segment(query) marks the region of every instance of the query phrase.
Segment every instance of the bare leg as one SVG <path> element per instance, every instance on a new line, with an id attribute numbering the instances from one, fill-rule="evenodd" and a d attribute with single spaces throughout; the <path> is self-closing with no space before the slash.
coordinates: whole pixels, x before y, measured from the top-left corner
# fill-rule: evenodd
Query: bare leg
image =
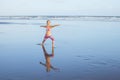
<path id="1" fill-rule="evenodd" d="M 45 38 L 42 42 L 42 45 L 45 43 L 46 39 Z"/>
<path id="2" fill-rule="evenodd" d="M 54 41 L 52 41 L 52 48 L 54 48 Z"/>
<path id="3" fill-rule="evenodd" d="M 54 37 L 52 36 L 50 36 L 50 38 L 52 41 L 52 46 L 54 49 Z"/>
<path id="4" fill-rule="evenodd" d="M 52 45 L 52 56 L 54 56 L 54 45 Z"/>

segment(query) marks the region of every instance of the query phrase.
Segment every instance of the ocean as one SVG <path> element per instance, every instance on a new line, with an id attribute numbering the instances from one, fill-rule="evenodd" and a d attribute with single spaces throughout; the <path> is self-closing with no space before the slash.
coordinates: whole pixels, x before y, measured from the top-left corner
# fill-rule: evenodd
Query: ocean
<path id="1" fill-rule="evenodd" d="M 0 80 L 120 80 L 120 75 L 119 77 L 120 71 L 120 37 L 120 17 L 118 16 L 1 16 L 0 19 Z M 60 26 L 58 26 L 52 29 L 52 35 L 54 36 L 55 40 L 54 56 L 48 56 L 50 63 L 52 67 L 51 67 L 49 72 L 47 72 L 46 62 L 46 58 L 45 54 L 44 49 L 41 45 L 41 43 L 44 37 L 45 33 L 45 29 L 39 26 L 44 25 L 46 25 L 46 20 L 51 20 L 52 25 L 56 24 L 60 24 Z M 53 53 L 52 50 L 51 44 L 51 40 L 49 38 L 44 45 L 46 51 L 48 55 Z"/>

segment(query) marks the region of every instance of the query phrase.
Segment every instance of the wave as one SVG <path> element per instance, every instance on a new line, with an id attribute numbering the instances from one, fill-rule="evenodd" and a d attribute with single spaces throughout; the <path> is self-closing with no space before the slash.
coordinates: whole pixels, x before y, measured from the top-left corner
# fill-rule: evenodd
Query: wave
<path id="1" fill-rule="evenodd" d="M 11 22 L 0 22 L 0 24 L 13 24 L 26 25 L 39 25 L 43 23 L 23 23 Z"/>
<path id="2" fill-rule="evenodd" d="M 120 16 L 0 16 L 0 20 L 46 20 L 50 19 L 51 20 L 74 20 L 87 21 L 113 21 L 120 22 Z"/>

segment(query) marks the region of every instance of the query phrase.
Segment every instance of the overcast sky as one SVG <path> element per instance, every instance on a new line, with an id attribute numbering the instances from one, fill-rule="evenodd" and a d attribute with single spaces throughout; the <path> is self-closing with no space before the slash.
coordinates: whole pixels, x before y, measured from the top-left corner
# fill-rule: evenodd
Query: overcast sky
<path id="1" fill-rule="evenodd" d="M 120 16 L 120 0 L 0 0 L 0 15 L 113 15 Z"/>

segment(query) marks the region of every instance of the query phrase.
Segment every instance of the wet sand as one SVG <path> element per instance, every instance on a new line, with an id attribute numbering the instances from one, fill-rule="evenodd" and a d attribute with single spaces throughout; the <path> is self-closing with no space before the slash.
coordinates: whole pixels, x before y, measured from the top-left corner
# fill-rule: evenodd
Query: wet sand
<path id="1" fill-rule="evenodd" d="M 51 69 L 50 72 L 46 72 L 46 66 L 41 65 L 40 62 L 46 63 L 46 62 L 43 50 L 41 45 L 37 45 L 42 42 L 42 40 L 44 36 L 45 30 L 46 29 L 38 27 L 46 22 L 42 21 L 41 25 L 21 24 L 0 24 L 0 80 L 120 80 L 120 75 L 119 77 L 120 71 L 120 39 L 120 22 L 110 22 L 90 21 L 57 21 L 53 20 L 52 23 L 58 23 L 62 25 L 51 30 L 55 38 L 55 42 L 54 55 L 53 57 L 50 57 L 50 61 L 51 65 L 60 70 L 57 70 Z M 44 45 L 46 50 L 48 54 L 51 54 L 52 50 L 51 46 L 51 42 L 49 39 Z M 36 21 L 30 21 L 30 22 L 39 24 L 37 23 L 41 22 L 38 20 L 34 20 Z M 20 20 L 18 21 L 12 21 L 13 23 L 16 22 L 20 22 Z M 29 20 L 25 22 L 29 23 Z M 21 23 L 23 22 L 22 20 Z"/>

